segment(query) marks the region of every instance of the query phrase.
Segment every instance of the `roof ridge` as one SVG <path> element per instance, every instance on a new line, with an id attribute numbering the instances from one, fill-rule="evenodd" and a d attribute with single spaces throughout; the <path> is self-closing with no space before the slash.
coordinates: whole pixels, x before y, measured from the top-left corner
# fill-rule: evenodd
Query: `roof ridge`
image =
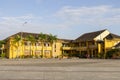
<path id="1" fill-rule="evenodd" d="M 98 36 L 100 34 L 106 30 L 108 29 L 103 29 L 105 30 L 101 30 L 92 32 L 85 33 L 81 35 L 81 36 L 74 40 L 85 40 L 83 41 L 88 40 L 94 40 L 94 38 Z"/>
<path id="2" fill-rule="evenodd" d="M 99 32 L 104 31 L 108 29 L 105 29 L 101 30 L 94 31 L 88 32 L 84 34 L 91 33 Z"/>

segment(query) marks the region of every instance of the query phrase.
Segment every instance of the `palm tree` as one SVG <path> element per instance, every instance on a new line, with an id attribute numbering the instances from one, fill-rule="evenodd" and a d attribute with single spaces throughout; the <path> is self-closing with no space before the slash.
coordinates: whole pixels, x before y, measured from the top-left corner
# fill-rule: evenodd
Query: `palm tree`
<path id="1" fill-rule="evenodd" d="M 4 46 L 6 42 L 3 40 L 1 40 L 0 43 L 1 55 L 1 56 L 4 55 L 3 57 L 5 57 L 4 48 Z"/>
<path id="2" fill-rule="evenodd" d="M 41 42 L 42 46 L 42 56 L 44 56 L 44 45 L 47 41 L 47 35 L 42 33 L 43 32 L 41 32 L 38 37 L 38 40 Z"/>
<path id="3" fill-rule="evenodd" d="M 48 40 L 51 44 L 52 43 L 57 41 L 57 36 L 55 35 L 49 34 Z"/>
<path id="4" fill-rule="evenodd" d="M 17 58 L 20 56 L 19 51 L 20 44 L 21 38 L 21 36 L 20 35 L 16 35 L 13 39 L 13 44 L 17 49 Z"/>
<path id="5" fill-rule="evenodd" d="M 49 34 L 48 40 L 51 44 L 52 49 L 51 53 L 51 57 L 52 57 L 53 49 L 53 43 L 57 41 L 57 36 L 55 35 Z"/>
<path id="6" fill-rule="evenodd" d="M 44 44 L 49 43 L 47 42 L 51 43 L 52 51 L 51 52 L 51 56 L 52 58 L 53 45 L 53 43 L 57 40 L 57 36 L 55 34 L 54 36 L 51 34 L 47 35 L 47 34 L 40 33 L 38 37 L 39 41 L 43 42 L 42 43 L 42 55 L 44 55 L 43 51 L 44 53 Z"/>
<path id="7" fill-rule="evenodd" d="M 33 57 L 33 50 L 31 50 L 31 47 L 34 46 L 34 45 L 36 41 L 35 37 L 32 35 L 28 35 L 26 38 L 27 41 L 30 41 L 30 57 L 32 55 Z"/>

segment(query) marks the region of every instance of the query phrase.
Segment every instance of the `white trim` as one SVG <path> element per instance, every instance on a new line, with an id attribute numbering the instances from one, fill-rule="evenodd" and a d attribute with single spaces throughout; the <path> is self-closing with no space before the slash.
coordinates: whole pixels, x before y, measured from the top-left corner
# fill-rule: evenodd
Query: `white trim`
<path id="1" fill-rule="evenodd" d="M 94 39 L 95 41 L 102 40 L 111 33 L 107 30 L 106 30 L 100 34 L 96 37 Z"/>

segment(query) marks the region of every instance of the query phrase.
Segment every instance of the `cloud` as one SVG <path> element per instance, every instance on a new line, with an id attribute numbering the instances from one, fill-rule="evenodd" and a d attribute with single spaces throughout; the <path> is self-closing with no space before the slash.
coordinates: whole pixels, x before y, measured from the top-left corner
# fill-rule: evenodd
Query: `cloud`
<path id="1" fill-rule="evenodd" d="M 61 16 L 65 15 L 66 14 L 70 16 L 81 16 L 88 15 L 86 16 L 93 15 L 101 15 L 101 12 L 104 12 L 105 13 L 109 7 L 107 6 L 91 7 L 78 7 L 76 8 L 72 7 L 67 6 L 63 7 L 60 11 L 59 10 L 57 14 Z"/>
<path id="2" fill-rule="evenodd" d="M 1 29 L 0 35 L 0 39 L 4 39 L 9 36 L 19 32 L 21 31 L 25 32 L 29 32 L 40 33 L 40 32 L 47 33 L 51 33 L 55 34 L 55 35 L 59 33 L 60 32 L 56 33 L 56 32 L 58 29 L 59 28 L 62 28 L 62 26 L 65 30 L 65 26 L 61 24 L 59 24 L 59 25 L 55 23 L 51 23 L 51 17 L 47 17 L 49 16 L 42 18 L 44 17 L 38 16 L 33 15 L 31 14 L 27 14 L 29 15 L 17 16 L 12 16 L 6 17 L 8 16 L 2 17 L 0 17 L 0 31 Z M 25 24 L 23 23 L 28 22 Z M 55 31 L 53 31 L 54 29 Z M 60 30 L 62 29 L 59 29 Z"/>
<path id="3" fill-rule="evenodd" d="M 38 20 L 41 20 L 42 18 L 43 17 L 38 17 L 31 14 L 27 14 L 29 15 L 19 16 L 11 16 L 7 17 L 9 16 L 1 17 L 0 16 L 1 23 L 0 21 L 0 25 L 16 26 L 14 25 L 18 26 L 16 25 L 21 25 L 25 22 L 29 22 L 34 21 L 34 22 Z"/>
<path id="4" fill-rule="evenodd" d="M 80 32 L 81 32 L 85 31 L 83 29 L 88 30 L 89 30 L 89 25 L 93 30 L 97 25 L 97 28 L 101 28 L 102 25 L 103 29 L 105 26 L 120 26 L 120 8 L 116 8 L 111 6 L 107 6 L 103 5 L 103 6 L 83 7 L 79 7 L 65 6 L 55 12 L 55 14 L 53 11 L 53 15 L 45 16 L 45 15 L 41 17 L 42 16 L 38 16 L 31 14 L 30 14 L 19 16 L 8 16 L 0 17 L 0 39 L 3 39 L 10 35 L 14 34 L 14 33 L 22 31 L 29 32 L 33 32 L 40 33 L 38 32 L 51 33 L 57 35 L 61 38 L 75 38 L 79 36 Z M 23 25 L 25 21 L 28 24 Z M 82 31 L 81 29 L 82 28 Z"/>
<path id="5" fill-rule="evenodd" d="M 18 32 L 23 31 L 32 30 L 35 26 L 34 27 L 35 22 L 42 19 L 42 17 L 38 17 L 31 14 L 27 14 L 29 15 L 17 16 L 12 16 L 6 17 L 8 16 L 2 17 L 0 17 L 0 31 L 1 29 L 0 35 L 0 39 L 3 39 L 10 35 L 11 35 Z M 29 23 L 24 25 L 25 22 Z M 31 28 L 32 29 L 29 28 L 30 26 Z M 28 28 L 25 28 L 26 27 Z"/>
<path id="6" fill-rule="evenodd" d="M 94 26 L 99 25 L 103 25 L 101 26 L 108 25 L 115 25 L 119 24 L 120 26 L 120 8 L 115 8 L 111 6 L 102 6 L 86 7 L 74 7 L 66 6 L 60 9 L 60 10 L 56 12 L 55 16 L 60 19 L 69 24 L 70 23 L 72 25 L 96 25 Z"/>

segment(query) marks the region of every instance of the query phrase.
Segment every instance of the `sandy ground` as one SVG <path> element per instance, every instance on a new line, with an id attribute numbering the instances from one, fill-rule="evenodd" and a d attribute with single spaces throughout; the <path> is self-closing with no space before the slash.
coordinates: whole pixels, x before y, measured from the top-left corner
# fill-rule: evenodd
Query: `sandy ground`
<path id="1" fill-rule="evenodd" d="M 103 60 L 97 59 L 60 59 L 62 60 L 56 59 L 12 59 L 14 60 L 6 59 L 0 59 L 0 80 L 120 80 L 120 60 L 107 60 L 101 59 Z"/>

